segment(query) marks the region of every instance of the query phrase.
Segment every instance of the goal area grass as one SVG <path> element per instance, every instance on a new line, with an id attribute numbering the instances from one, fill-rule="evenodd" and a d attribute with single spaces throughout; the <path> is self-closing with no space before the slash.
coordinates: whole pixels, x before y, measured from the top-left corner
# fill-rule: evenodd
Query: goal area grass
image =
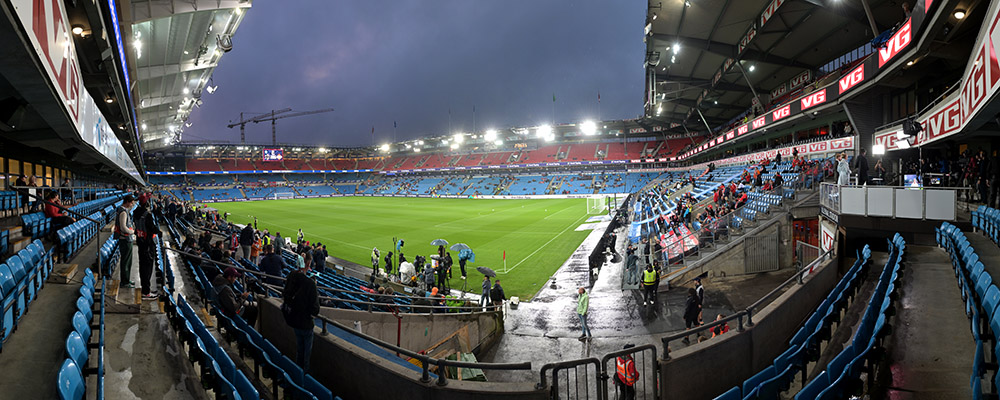
<path id="1" fill-rule="evenodd" d="M 303 230 L 306 240 L 325 244 L 330 255 L 370 267 L 370 255 L 373 247 L 378 247 L 383 257 L 389 251 L 394 251 L 393 236 L 404 240 L 403 252 L 410 263 L 417 254 L 429 259 L 438 249 L 430 241 L 444 238 L 449 244 L 464 243 L 470 246 L 476 255 L 476 262 L 467 263 L 466 269 L 468 277 L 466 292 L 480 294 L 483 276 L 475 267 L 486 266 L 497 272 L 507 296 L 518 296 L 525 301 L 533 297 L 552 275 L 568 258 L 590 232 L 575 230 L 588 218 L 586 199 L 553 199 L 519 200 L 361 197 L 342 197 L 219 203 L 209 205 L 223 212 L 230 212 L 229 221 L 243 225 L 257 217 L 259 229 L 267 228 L 271 233 L 280 232 L 283 237 L 294 239 L 299 227 Z M 453 261 L 451 287 L 458 290 L 463 287 L 458 260 L 458 251 L 451 251 Z M 504 273 L 503 253 L 506 252 L 507 273 Z M 384 260 L 380 260 L 380 268 L 384 268 Z"/>

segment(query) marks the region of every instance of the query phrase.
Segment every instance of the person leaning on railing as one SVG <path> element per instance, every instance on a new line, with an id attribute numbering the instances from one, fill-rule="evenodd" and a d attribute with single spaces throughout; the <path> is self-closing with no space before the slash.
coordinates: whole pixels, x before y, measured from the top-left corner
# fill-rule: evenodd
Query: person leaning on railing
<path id="1" fill-rule="evenodd" d="M 57 231 L 61 228 L 69 225 L 76 221 L 75 218 L 68 216 L 57 206 L 62 205 L 57 192 L 53 191 L 48 193 L 45 197 L 47 203 L 44 208 L 44 212 L 45 216 L 52 219 L 51 225 L 53 233 Z"/>

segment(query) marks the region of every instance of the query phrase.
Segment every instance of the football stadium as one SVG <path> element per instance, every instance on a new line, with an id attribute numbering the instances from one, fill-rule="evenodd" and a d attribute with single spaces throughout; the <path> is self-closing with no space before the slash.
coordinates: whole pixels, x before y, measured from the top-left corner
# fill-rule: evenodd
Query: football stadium
<path id="1" fill-rule="evenodd" d="M 561 2 L 149 0 L 0 0 L 0 399 L 499 399 L 997 399 L 1000 383 L 1000 249 L 1000 2 L 975 0 L 679 0 Z"/>

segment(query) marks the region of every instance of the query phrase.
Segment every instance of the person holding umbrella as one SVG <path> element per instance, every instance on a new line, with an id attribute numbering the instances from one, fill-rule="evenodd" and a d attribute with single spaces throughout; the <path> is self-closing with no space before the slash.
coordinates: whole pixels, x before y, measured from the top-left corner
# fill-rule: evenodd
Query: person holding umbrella
<path id="1" fill-rule="evenodd" d="M 461 273 L 461 279 L 466 279 L 467 275 L 465 267 L 466 267 L 466 263 L 470 261 L 475 262 L 475 255 L 469 246 L 463 243 L 457 243 L 449 248 L 454 251 L 458 251 L 459 262 Z"/>
<path id="2" fill-rule="evenodd" d="M 491 285 L 489 276 L 485 276 L 482 285 L 482 293 L 480 303 L 484 308 L 489 304 L 490 298 L 490 293 Z"/>

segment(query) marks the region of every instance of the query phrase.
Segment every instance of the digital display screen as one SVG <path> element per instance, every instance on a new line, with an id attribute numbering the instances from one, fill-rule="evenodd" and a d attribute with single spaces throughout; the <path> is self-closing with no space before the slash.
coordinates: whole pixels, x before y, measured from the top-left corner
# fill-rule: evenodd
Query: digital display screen
<path id="1" fill-rule="evenodd" d="M 263 161 L 283 161 L 283 149 L 263 149 Z"/>
<path id="2" fill-rule="evenodd" d="M 912 188 L 920 188 L 923 186 L 919 175 L 913 174 L 905 174 L 904 177 L 904 186 Z"/>

